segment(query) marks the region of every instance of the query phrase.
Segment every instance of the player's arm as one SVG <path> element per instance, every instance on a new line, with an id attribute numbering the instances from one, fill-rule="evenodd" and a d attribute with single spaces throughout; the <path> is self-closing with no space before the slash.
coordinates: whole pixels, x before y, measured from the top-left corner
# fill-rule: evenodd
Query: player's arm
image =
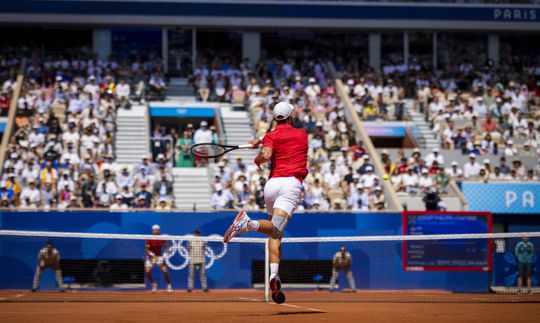
<path id="1" fill-rule="evenodd" d="M 149 244 L 145 244 L 147 245 L 145 246 L 147 255 L 151 257 L 155 257 L 155 254 L 151 251 L 150 246 Z"/>
<path id="2" fill-rule="evenodd" d="M 256 165 L 260 167 L 260 165 L 268 162 L 272 156 L 273 151 L 271 147 L 265 146 L 260 151 L 258 155 L 255 159 L 254 161 Z"/>
<path id="3" fill-rule="evenodd" d="M 44 254 L 40 252 L 38 255 L 38 264 L 41 268 L 42 267 L 45 265 L 45 256 Z"/>
<path id="4" fill-rule="evenodd" d="M 261 144 L 264 137 L 264 134 L 263 136 L 256 138 L 254 138 L 248 141 L 248 143 L 252 145 L 250 149 L 258 149 L 260 144 Z"/>

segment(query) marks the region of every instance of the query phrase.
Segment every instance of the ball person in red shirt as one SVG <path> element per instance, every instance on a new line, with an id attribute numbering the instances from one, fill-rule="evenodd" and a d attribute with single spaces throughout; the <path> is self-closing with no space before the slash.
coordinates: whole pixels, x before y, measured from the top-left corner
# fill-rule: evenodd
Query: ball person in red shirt
<path id="1" fill-rule="evenodd" d="M 155 264 L 161 269 L 164 275 L 165 280 L 167 284 L 167 291 L 172 293 L 172 288 L 169 275 L 163 254 L 163 249 L 168 250 L 169 246 L 167 240 L 151 239 L 146 240 L 146 252 L 145 271 L 148 279 L 151 284 L 152 288 L 152 292 L 157 292 L 157 284 L 154 279 L 151 271 Z M 160 235 L 160 226 L 156 224 L 152 226 L 152 235 Z"/>
<path id="2" fill-rule="evenodd" d="M 292 105 L 285 102 L 279 102 L 274 108 L 274 118 L 277 124 L 274 130 L 265 135 L 262 139 L 262 148 L 254 161 L 258 167 L 266 162 L 270 162 L 271 168 L 269 179 L 266 183 L 264 190 L 264 197 L 269 220 L 251 220 L 245 211 L 240 211 L 234 221 L 225 234 L 224 241 L 228 243 L 235 235 L 252 231 L 256 231 L 269 236 L 270 272 L 270 287 L 272 291 L 272 297 L 276 303 L 281 303 L 286 299 L 281 291 L 281 282 L 278 274 L 281 255 L 281 240 L 284 230 L 299 202 L 301 197 L 302 182 L 308 173 L 307 166 L 307 157 L 308 149 L 307 134 L 305 130 L 293 128 L 292 123 L 294 119 L 294 109 Z M 256 139 L 252 143 L 254 148 L 258 147 L 261 140 Z"/>

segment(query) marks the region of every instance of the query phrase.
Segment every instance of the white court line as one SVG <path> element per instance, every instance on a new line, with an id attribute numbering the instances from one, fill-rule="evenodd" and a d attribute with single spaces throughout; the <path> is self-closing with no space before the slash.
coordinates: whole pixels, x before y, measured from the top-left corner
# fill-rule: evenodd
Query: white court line
<path id="1" fill-rule="evenodd" d="M 325 313 L 327 312 L 319 309 L 304 307 L 296 305 L 283 303 L 282 304 L 278 304 L 274 302 L 264 302 L 264 303 L 268 304 L 272 304 L 274 305 L 290 307 L 294 308 L 303 309 L 315 312 Z M 238 297 L 238 299 L 251 301 L 258 302 L 263 302 L 263 301 L 258 299 L 242 297 Z"/>

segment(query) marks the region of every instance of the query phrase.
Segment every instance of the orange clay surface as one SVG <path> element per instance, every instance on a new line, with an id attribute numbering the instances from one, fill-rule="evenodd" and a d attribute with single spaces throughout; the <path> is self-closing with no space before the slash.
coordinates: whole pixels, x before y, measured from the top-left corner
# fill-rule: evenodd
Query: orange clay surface
<path id="1" fill-rule="evenodd" d="M 356 293 L 300 292 L 287 292 L 288 301 L 283 305 L 261 302 L 259 291 L 244 291 L 212 291 L 208 293 L 196 292 L 189 294 L 184 291 L 176 291 L 172 293 L 159 292 L 154 294 L 147 292 L 70 292 L 62 293 L 54 292 L 4 291 L 0 292 L 0 322 L 52 322 L 56 323 L 97 322 L 247 322 L 421 322 L 540 322 L 540 295 L 486 294 L 457 294 L 415 291 L 399 292 L 360 292 Z"/>

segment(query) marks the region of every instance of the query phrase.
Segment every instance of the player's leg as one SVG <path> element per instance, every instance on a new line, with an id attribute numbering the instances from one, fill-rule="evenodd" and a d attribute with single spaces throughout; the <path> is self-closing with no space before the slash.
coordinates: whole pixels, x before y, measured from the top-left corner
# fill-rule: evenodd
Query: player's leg
<path id="1" fill-rule="evenodd" d="M 168 292 L 172 292 L 172 287 L 170 279 L 170 275 L 168 271 L 167 267 L 164 261 L 163 257 L 159 257 L 157 263 L 161 269 L 163 273 L 167 286 L 167 290 Z"/>
<path id="2" fill-rule="evenodd" d="M 205 264 L 203 263 L 198 265 L 199 273 L 200 280 L 201 286 L 204 292 L 208 292 L 207 279 L 206 275 L 206 271 Z"/>
<path id="3" fill-rule="evenodd" d="M 194 284 L 195 266 L 191 261 L 188 266 L 188 292 L 190 292 L 193 290 Z"/>
<path id="4" fill-rule="evenodd" d="M 522 288 L 523 283 L 523 279 L 525 272 L 524 263 L 519 262 L 518 265 L 518 274 L 517 283 L 518 293 L 520 293 Z"/>
<path id="5" fill-rule="evenodd" d="M 34 278 L 33 280 L 32 291 L 36 292 L 39 286 L 42 273 L 43 268 L 42 267 L 38 265 L 36 268 Z"/>
<path id="6" fill-rule="evenodd" d="M 355 282 L 355 280 L 351 269 L 349 268 L 346 272 L 346 276 L 348 280 L 350 289 L 354 292 L 356 291 Z"/>
<path id="7" fill-rule="evenodd" d="M 334 291 L 332 290 L 336 287 L 336 283 L 339 276 L 339 267 L 333 266 L 332 271 L 332 275 L 330 281 L 330 288 L 329 286 L 330 291 Z"/>
<path id="8" fill-rule="evenodd" d="M 153 292 L 157 291 L 157 285 L 153 277 L 152 273 L 152 269 L 154 265 L 154 261 L 153 258 L 147 258 L 145 262 L 145 273 L 147 277 L 150 284 L 151 284 L 152 290 Z"/>
<path id="9" fill-rule="evenodd" d="M 62 275 L 59 262 L 56 262 L 53 269 L 54 269 L 55 273 L 55 277 L 57 285 L 57 289 L 58 288 L 62 291 L 64 290 L 64 286 L 63 282 Z"/>
<path id="10" fill-rule="evenodd" d="M 528 288 L 527 292 L 530 293 L 532 292 L 532 264 L 530 263 L 526 263 L 525 269 L 526 273 L 527 281 L 527 288 Z"/>

